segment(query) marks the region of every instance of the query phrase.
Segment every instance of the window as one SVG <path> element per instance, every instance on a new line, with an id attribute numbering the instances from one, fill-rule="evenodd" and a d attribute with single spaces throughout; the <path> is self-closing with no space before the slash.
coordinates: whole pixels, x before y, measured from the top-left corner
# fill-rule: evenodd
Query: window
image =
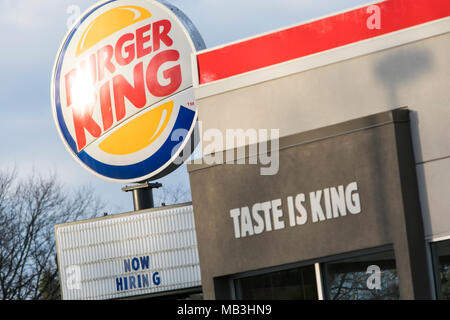
<path id="1" fill-rule="evenodd" d="M 234 284 L 236 289 L 236 295 L 238 299 L 256 300 L 314 300 L 318 299 L 316 285 L 315 270 L 313 265 L 309 266 L 286 270 L 273 272 L 255 276 L 245 277 L 234 280 Z"/>
<path id="2" fill-rule="evenodd" d="M 393 251 L 388 251 L 379 253 L 371 254 L 324 264 L 325 271 L 325 275 L 324 279 L 325 283 L 326 298 L 332 300 L 387 300 L 399 298 L 398 279 Z"/>
<path id="3" fill-rule="evenodd" d="M 221 299 L 266 300 L 315 300 L 319 299 L 342 300 L 388 300 L 399 299 L 398 277 L 396 267 L 394 253 L 391 246 L 367 249 L 356 252 L 351 252 L 328 257 L 323 257 L 315 261 L 313 260 L 298 262 L 286 265 L 260 270 L 247 271 L 243 273 L 214 278 L 214 283 L 216 298 Z M 450 241 L 447 250 L 450 255 Z M 447 270 L 450 270 L 450 265 L 447 263 Z"/>
<path id="4" fill-rule="evenodd" d="M 432 244 L 432 252 L 434 257 L 435 277 L 436 290 L 437 298 L 440 299 L 450 300 L 450 240 L 438 242 Z"/>

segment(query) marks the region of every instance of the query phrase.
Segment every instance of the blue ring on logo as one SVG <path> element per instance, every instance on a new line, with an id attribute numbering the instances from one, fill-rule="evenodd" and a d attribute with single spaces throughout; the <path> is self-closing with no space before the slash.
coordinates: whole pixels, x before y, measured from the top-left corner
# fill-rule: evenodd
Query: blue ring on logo
<path id="1" fill-rule="evenodd" d="M 175 130 L 180 128 L 184 129 L 188 132 L 194 120 L 195 112 L 181 105 L 179 113 L 169 137 L 159 149 L 147 159 L 133 165 L 121 166 L 107 165 L 89 156 L 85 151 L 81 151 L 77 156 L 90 168 L 100 174 L 109 177 L 117 179 L 135 179 L 143 176 L 158 169 L 170 160 L 172 156 L 172 151 L 181 141 L 171 140 L 170 138 Z M 145 175 L 141 173 L 145 171 Z"/>
<path id="2" fill-rule="evenodd" d="M 58 59 L 54 86 L 55 106 L 59 126 L 63 136 L 73 153 L 88 167 L 99 174 L 109 178 L 125 180 L 137 179 L 157 170 L 169 161 L 172 157 L 172 151 L 181 141 L 172 141 L 169 137 L 164 143 L 152 156 L 136 164 L 122 166 L 105 164 L 93 158 L 84 151 L 77 153 L 77 147 L 75 142 L 68 130 L 63 117 L 61 109 L 60 86 L 60 79 L 63 60 L 61 57 L 64 57 L 68 46 L 74 34 L 85 20 L 89 16 L 98 9 L 108 4 L 118 0 L 111 0 L 101 4 L 93 9 L 81 19 L 79 23 L 72 29 L 65 42 Z M 188 132 L 191 128 L 195 117 L 195 112 L 183 106 L 181 106 L 174 126 L 169 136 L 172 137 L 172 133 L 179 128 L 184 129 Z"/>

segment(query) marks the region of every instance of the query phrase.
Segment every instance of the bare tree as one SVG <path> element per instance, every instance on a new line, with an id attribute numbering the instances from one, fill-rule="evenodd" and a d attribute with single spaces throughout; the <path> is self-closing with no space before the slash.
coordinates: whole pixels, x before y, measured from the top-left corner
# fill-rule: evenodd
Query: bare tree
<path id="1" fill-rule="evenodd" d="M 59 291 L 54 232 L 54 225 L 60 223 L 93 217 L 102 211 L 103 205 L 97 196 L 88 188 L 81 188 L 73 190 L 64 187 L 57 181 L 55 173 L 45 177 L 36 174 L 24 179 L 19 179 L 16 170 L 2 170 L 0 174 L 0 299 L 59 299 Z"/>
<path id="2" fill-rule="evenodd" d="M 186 186 L 181 184 L 165 186 L 159 189 L 155 189 L 154 193 L 155 195 L 155 206 L 170 205 L 182 203 L 191 201 L 191 197 L 190 190 Z"/>

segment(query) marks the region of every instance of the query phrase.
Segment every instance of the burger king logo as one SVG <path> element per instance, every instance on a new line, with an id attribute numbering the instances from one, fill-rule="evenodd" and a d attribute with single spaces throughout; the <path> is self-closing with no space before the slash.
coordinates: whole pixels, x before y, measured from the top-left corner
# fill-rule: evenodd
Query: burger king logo
<path id="1" fill-rule="evenodd" d="M 84 167 L 104 178 L 121 182 L 136 182 L 163 176 L 175 168 L 174 160 L 184 148 L 194 127 L 197 115 L 192 86 L 191 53 L 204 47 L 203 41 L 191 22 L 177 9 L 166 3 L 149 0 L 110 0 L 95 5 L 85 13 L 68 33 L 59 50 L 53 71 L 51 91 L 55 122 L 63 140 L 71 153 Z M 188 134 L 183 138 L 173 139 L 173 133 L 180 130 Z"/>

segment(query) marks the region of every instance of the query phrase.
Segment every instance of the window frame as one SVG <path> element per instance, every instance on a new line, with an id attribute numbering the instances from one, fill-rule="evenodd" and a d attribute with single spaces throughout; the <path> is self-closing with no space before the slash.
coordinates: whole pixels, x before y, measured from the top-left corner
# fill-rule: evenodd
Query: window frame
<path id="1" fill-rule="evenodd" d="M 241 300 L 242 296 L 242 293 L 238 279 L 264 275 L 277 272 L 300 268 L 308 266 L 312 266 L 315 271 L 316 287 L 318 300 L 329 300 L 327 285 L 326 269 L 323 264 L 355 258 L 362 256 L 386 252 L 389 251 L 394 253 L 394 261 L 396 261 L 395 251 L 392 244 L 387 245 L 351 251 L 319 258 L 307 260 L 264 268 L 242 272 L 226 276 L 229 290 L 229 297 L 233 300 Z M 214 279 L 225 278 L 223 277 L 219 277 Z"/>
<path id="2" fill-rule="evenodd" d="M 327 260 L 321 263 L 321 274 L 323 281 L 322 281 L 324 300 L 330 300 L 328 284 L 327 278 L 327 269 L 325 265 L 329 263 L 334 263 L 355 258 L 388 252 L 392 252 L 394 256 L 394 262 L 397 271 L 397 265 L 395 251 L 392 245 L 388 245 L 384 246 L 354 251 L 334 256 L 331 260 L 327 258 Z M 399 294 L 399 300 L 400 298 L 400 287 L 398 284 Z"/>
<path id="3" fill-rule="evenodd" d="M 428 244 L 430 244 L 429 248 L 430 248 L 431 259 L 432 273 L 433 278 L 434 290 L 435 299 L 438 300 L 447 300 L 443 298 L 442 291 L 440 275 L 440 267 L 441 265 L 439 261 L 438 246 L 444 243 L 447 245 L 450 245 L 450 238 L 444 238 L 446 239 L 432 241 Z"/>

